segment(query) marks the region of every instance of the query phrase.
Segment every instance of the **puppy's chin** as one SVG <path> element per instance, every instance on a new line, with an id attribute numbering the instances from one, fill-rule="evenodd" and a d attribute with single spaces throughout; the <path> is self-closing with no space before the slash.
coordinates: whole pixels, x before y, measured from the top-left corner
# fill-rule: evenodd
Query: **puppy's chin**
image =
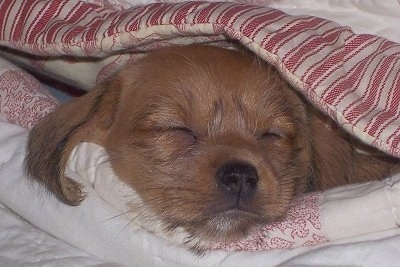
<path id="1" fill-rule="evenodd" d="M 279 218 L 270 218 L 249 212 L 236 209 L 232 209 L 209 216 L 209 217 L 194 223 L 189 224 L 186 228 L 190 236 L 198 240 L 209 242 L 231 242 L 240 240 L 246 238 L 254 232 L 258 230 L 261 226 L 274 221 Z"/>
<path id="2" fill-rule="evenodd" d="M 240 239 L 249 235 L 249 233 L 261 223 L 266 221 L 255 214 L 244 211 L 236 209 L 232 209 L 216 214 L 209 219 L 205 222 L 205 226 L 202 232 L 204 236 L 211 240 L 222 240 L 226 242 L 232 241 Z"/>
<path id="3" fill-rule="evenodd" d="M 262 227 L 271 223 L 274 223 L 284 218 L 287 211 L 286 207 L 281 209 L 281 212 L 268 217 L 265 213 L 257 213 L 236 209 L 232 209 L 211 214 L 199 216 L 199 220 L 175 222 L 164 222 L 164 233 L 167 232 L 176 237 L 179 232 L 180 236 L 188 249 L 198 255 L 203 255 L 208 251 L 217 245 L 222 243 L 239 242 L 251 237 L 251 235 L 261 231 Z"/>
<path id="4" fill-rule="evenodd" d="M 163 225 L 160 234 L 167 237 L 170 240 L 176 240 L 179 244 L 184 243 L 186 247 L 199 256 L 203 255 L 217 244 L 224 243 L 235 242 L 246 239 L 250 235 L 259 231 L 262 226 L 280 219 L 282 217 L 269 218 L 248 212 L 235 209 L 222 212 L 194 221 L 176 223 L 172 224 L 160 221 L 160 225 Z"/>

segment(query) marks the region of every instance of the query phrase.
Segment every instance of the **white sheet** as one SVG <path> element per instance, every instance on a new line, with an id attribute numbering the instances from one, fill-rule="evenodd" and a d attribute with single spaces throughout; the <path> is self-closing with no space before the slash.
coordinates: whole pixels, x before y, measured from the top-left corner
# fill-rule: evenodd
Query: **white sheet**
<path id="1" fill-rule="evenodd" d="M 27 134 L 27 130 L 21 127 L 5 122 L 4 118 L 0 116 L 0 175 L 1 179 L 0 188 L 0 202 L 10 207 L 14 208 L 15 213 L 3 205 L 0 204 L 0 266 L 72 266 L 117 266 L 98 259 L 81 250 L 55 238 L 49 234 L 34 227 L 19 216 L 14 213 L 22 215 L 27 218 L 32 217 L 42 218 L 49 221 L 57 215 L 50 215 L 46 214 L 45 207 L 48 202 L 45 197 L 40 197 L 34 189 L 33 185 L 28 183 L 22 167 L 24 154 L 24 150 Z M 54 227 L 63 229 L 63 222 Z M 76 231 L 71 231 L 70 235 L 74 235 Z M 36 203 L 36 206 L 31 206 L 32 203 Z M 15 200 L 11 204 L 10 200 Z M 26 211 L 21 213 L 21 209 Z"/>
<path id="2" fill-rule="evenodd" d="M 331 189 L 325 192 L 320 204 L 320 209 L 321 223 L 326 237 L 330 240 L 338 240 L 346 238 L 361 236 L 366 234 L 379 232 L 390 229 L 394 229 L 398 227 L 400 223 L 400 174 L 389 179 L 362 184 L 355 184 Z"/>

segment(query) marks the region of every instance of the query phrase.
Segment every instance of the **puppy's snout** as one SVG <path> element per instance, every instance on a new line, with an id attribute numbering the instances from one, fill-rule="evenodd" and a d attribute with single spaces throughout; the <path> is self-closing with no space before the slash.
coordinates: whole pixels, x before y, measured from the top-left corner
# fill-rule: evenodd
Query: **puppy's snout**
<path id="1" fill-rule="evenodd" d="M 259 178 L 256 168 L 252 165 L 248 163 L 240 162 L 228 162 L 220 167 L 217 172 L 216 178 L 218 186 L 222 189 L 224 193 L 232 196 L 236 196 L 241 198 L 251 196 L 254 192 L 257 186 Z"/>

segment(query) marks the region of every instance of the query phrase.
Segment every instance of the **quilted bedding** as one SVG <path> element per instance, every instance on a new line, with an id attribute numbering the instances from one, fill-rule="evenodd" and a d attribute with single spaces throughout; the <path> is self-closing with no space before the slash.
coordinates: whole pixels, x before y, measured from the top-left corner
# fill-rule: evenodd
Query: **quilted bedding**
<path id="1" fill-rule="evenodd" d="M 399 60 L 400 46 L 396 42 L 396 28 L 390 31 L 384 26 L 400 20 L 400 5 L 393 0 L 382 4 L 370 2 L 337 3 L 333 1 L 304 1 L 302 5 L 296 1 L 258 1 L 255 6 L 247 3 L 191 2 L 146 4 L 134 6 L 128 1 L 10 1 L 0 2 L 0 50 L 4 58 L 54 77 L 67 83 L 87 89 L 124 63 L 135 60 L 145 51 L 161 46 L 192 43 L 213 43 L 224 46 L 229 46 L 228 39 L 235 39 L 277 67 L 293 85 L 346 129 L 366 142 L 394 155 L 399 155 L 400 126 L 399 122 L 400 68 Z M 196 258 L 184 249 L 180 239 L 166 241 L 160 233 L 148 233 L 144 227 L 118 215 L 124 212 L 113 193 L 122 190 L 107 166 L 92 168 L 106 156 L 101 147 L 86 143 L 77 147 L 71 157 L 68 170 L 73 177 L 83 182 L 89 191 L 89 198 L 78 208 L 66 207 L 27 182 L 22 166 L 27 130 L 55 107 L 56 102 L 33 77 L 2 59 L 0 66 L 0 144 L 1 148 L 0 185 L 1 221 L 0 262 L 10 266 L 38 265 L 63 266 L 93 266 L 117 264 L 132 266 L 239 266 L 246 262 L 255 266 L 300 264 L 317 265 L 361 264 L 372 265 L 383 262 L 396 265 L 400 262 L 399 212 L 400 202 L 400 177 L 391 177 L 384 181 L 344 187 L 308 195 L 300 199 L 283 222 L 266 226 L 261 232 L 245 241 L 231 244 L 216 244 L 211 253 L 203 258 Z M 363 18 L 369 9 L 382 26 L 369 27 L 352 17 L 348 20 L 342 17 L 351 7 Z M 350 28 L 312 15 L 324 15 L 345 25 L 354 26 L 356 33 Z"/>

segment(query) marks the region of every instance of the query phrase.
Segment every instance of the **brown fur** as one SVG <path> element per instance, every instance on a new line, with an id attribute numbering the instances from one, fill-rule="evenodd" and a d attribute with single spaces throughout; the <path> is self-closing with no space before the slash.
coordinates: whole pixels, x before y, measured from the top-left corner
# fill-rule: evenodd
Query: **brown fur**
<path id="1" fill-rule="evenodd" d="M 95 142 L 105 147 L 114 171 L 121 180 L 139 193 L 147 209 L 154 213 L 167 229 L 183 228 L 191 236 L 200 240 L 238 240 L 263 223 L 273 222 L 283 217 L 295 196 L 313 190 L 321 190 L 344 184 L 384 178 L 393 172 L 393 166 L 398 166 L 398 160 L 365 146 L 341 130 L 332 130 L 324 124 L 329 119 L 305 101 L 281 77 L 274 68 L 256 59 L 245 52 L 238 52 L 203 46 L 187 46 L 187 47 L 159 49 L 134 64 L 128 65 L 86 95 L 62 105 L 53 113 L 42 120 L 31 132 L 28 144 L 27 169 L 30 176 L 43 184 L 61 200 L 69 205 L 78 205 L 84 198 L 83 187 L 63 174 L 71 150 L 82 141 Z M 235 196 L 233 200 L 216 181 L 217 174 L 223 165 L 232 162 L 245 162 L 255 167 L 259 178 L 254 191 L 246 196 Z M 369 150 L 369 157 L 355 149 Z"/>

